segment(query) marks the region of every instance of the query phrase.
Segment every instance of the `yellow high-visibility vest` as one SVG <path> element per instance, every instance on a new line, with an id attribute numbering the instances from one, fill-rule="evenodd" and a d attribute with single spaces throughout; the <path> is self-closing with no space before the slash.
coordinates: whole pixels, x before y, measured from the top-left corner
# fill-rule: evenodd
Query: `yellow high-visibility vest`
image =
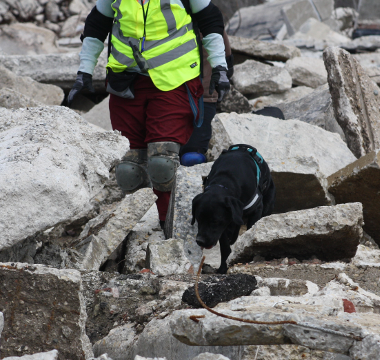
<path id="1" fill-rule="evenodd" d="M 146 16 L 144 50 L 142 54 L 146 60 L 149 68 L 148 72 L 155 86 L 162 91 L 169 91 L 200 75 L 200 56 L 191 17 L 179 4 L 170 4 L 170 0 L 145 0 L 144 11 Z M 144 15 L 142 7 L 138 0 L 115 0 L 112 5 L 115 13 L 115 19 L 111 36 L 112 48 L 108 61 L 107 68 L 111 68 L 113 72 L 122 72 L 137 65 L 130 44 L 137 46 L 141 52 L 142 46 L 142 38 L 144 34 Z"/>

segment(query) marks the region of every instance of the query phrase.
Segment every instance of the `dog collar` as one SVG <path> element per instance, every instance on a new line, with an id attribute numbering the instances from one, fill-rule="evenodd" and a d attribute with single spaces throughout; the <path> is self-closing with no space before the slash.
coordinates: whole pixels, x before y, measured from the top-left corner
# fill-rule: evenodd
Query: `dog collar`
<path id="1" fill-rule="evenodd" d="M 260 192 L 258 188 L 256 188 L 256 190 L 251 201 L 243 208 L 243 211 L 246 210 L 250 209 L 252 207 L 257 203 L 261 196 Z"/>

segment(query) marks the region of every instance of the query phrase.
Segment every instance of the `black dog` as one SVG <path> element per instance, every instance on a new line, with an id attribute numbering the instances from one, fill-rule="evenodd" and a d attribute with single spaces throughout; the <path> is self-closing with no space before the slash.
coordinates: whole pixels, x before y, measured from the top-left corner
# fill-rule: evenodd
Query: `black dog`
<path id="1" fill-rule="evenodd" d="M 221 258 L 221 265 L 217 273 L 225 274 L 227 270 L 227 259 L 231 252 L 230 245 L 234 244 L 238 236 L 241 225 L 246 224 L 249 230 L 259 219 L 272 213 L 275 199 L 275 187 L 268 166 L 256 149 L 248 145 L 239 144 L 231 146 L 228 150 L 224 150 L 221 155 L 214 163 L 210 173 L 204 182 L 204 192 L 194 198 L 192 204 L 193 225 L 197 219 L 198 225 L 198 233 L 196 239 L 197 244 L 202 247 L 208 249 L 216 245 L 220 240 Z"/>

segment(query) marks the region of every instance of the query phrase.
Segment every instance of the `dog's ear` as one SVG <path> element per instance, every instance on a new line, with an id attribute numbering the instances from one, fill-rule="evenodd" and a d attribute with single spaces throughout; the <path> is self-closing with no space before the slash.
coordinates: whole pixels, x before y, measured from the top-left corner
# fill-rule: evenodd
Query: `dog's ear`
<path id="1" fill-rule="evenodd" d="M 192 203 L 192 216 L 191 225 L 194 225 L 195 221 L 195 212 L 196 208 L 198 205 L 200 199 L 203 194 L 202 192 L 201 194 L 199 194 L 193 198 Z"/>
<path id="2" fill-rule="evenodd" d="M 243 207 L 244 207 L 243 203 L 239 200 L 233 197 L 230 196 L 226 198 L 226 204 L 229 209 L 230 209 L 232 217 L 233 222 L 237 225 L 243 225 L 244 223 L 243 218 L 242 220 L 243 214 Z"/>

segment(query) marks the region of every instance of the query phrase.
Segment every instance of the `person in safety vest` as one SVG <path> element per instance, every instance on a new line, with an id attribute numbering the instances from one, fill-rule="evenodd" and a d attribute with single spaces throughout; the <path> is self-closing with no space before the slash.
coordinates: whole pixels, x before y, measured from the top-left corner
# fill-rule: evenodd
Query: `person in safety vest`
<path id="1" fill-rule="evenodd" d="M 187 143 L 180 148 L 180 164 L 186 166 L 191 166 L 203 163 L 207 161 L 205 154 L 206 154 L 212 134 L 212 128 L 211 123 L 216 114 L 217 104 L 219 96 L 215 90 L 211 95 L 208 89 L 212 74 L 212 69 L 211 65 L 207 60 L 208 55 L 207 51 L 203 47 L 203 76 L 204 98 L 204 115 L 202 127 L 195 127 L 191 136 Z M 223 36 L 225 47 L 226 60 L 228 67 L 227 76 L 229 80 L 232 77 L 234 69 L 233 68 L 233 57 L 227 33 L 224 31 Z"/>
<path id="2" fill-rule="evenodd" d="M 161 226 L 163 228 L 167 213 L 170 195 L 179 161 L 180 146 L 186 143 L 191 136 L 198 109 L 198 99 L 204 94 L 200 78 L 201 66 L 200 54 L 194 29 L 196 23 L 203 36 L 202 43 L 207 52 L 212 69 L 210 84 L 210 93 L 217 91 L 220 99 L 230 90 L 223 38 L 224 25 L 221 11 L 209 0 L 97 0 L 96 5 L 86 19 L 80 56 L 80 64 L 75 83 L 67 98 L 67 102 L 69 107 L 77 93 L 84 89 L 94 92 L 92 84 L 92 74 L 98 58 L 104 47 L 104 42 L 111 31 L 111 47 L 107 65 L 107 90 L 110 94 L 109 104 L 112 127 L 128 138 L 130 143 L 130 149 L 116 168 L 116 178 L 119 186 L 128 193 L 151 184 L 158 198 L 156 202 Z"/>

